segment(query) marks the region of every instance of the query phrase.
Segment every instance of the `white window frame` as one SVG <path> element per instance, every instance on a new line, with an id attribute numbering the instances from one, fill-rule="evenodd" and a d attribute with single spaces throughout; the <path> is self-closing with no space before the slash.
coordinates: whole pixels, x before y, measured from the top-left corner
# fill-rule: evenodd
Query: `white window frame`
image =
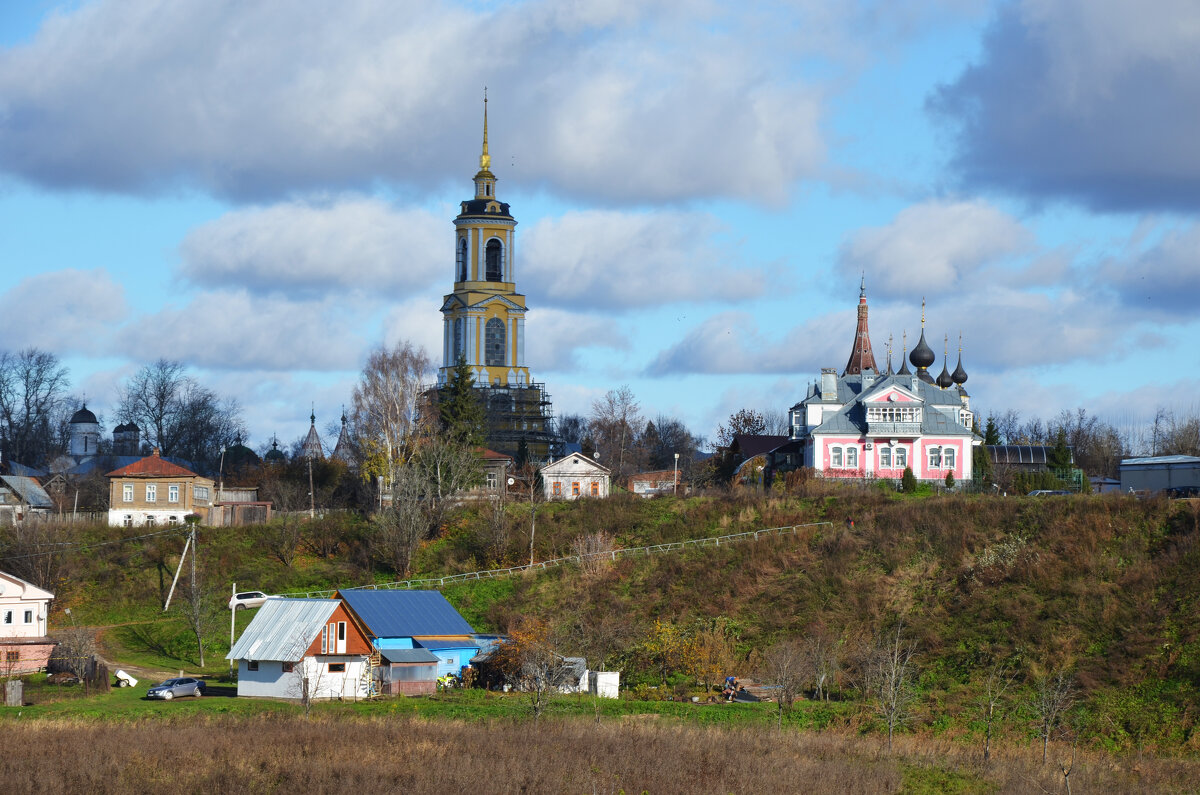
<path id="1" fill-rule="evenodd" d="M 902 469 L 908 467 L 907 458 L 907 448 L 900 447 L 893 448 L 894 457 L 893 468 Z"/>
<path id="2" fill-rule="evenodd" d="M 839 469 L 843 467 L 843 449 L 839 446 L 832 446 L 830 449 L 830 468 Z"/>
<path id="3" fill-rule="evenodd" d="M 179 501 L 180 488 L 179 484 L 171 483 L 168 487 L 168 503 L 178 503 Z"/>
<path id="4" fill-rule="evenodd" d="M 497 478 L 496 473 L 492 472 L 488 472 L 486 475 L 486 487 L 489 489 L 496 489 L 498 486 L 498 482 Z"/>
<path id="5" fill-rule="evenodd" d="M 956 460 L 956 449 L 953 447 L 943 447 L 942 452 L 943 468 L 952 470 L 955 468 Z"/>
<path id="6" fill-rule="evenodd" d="M 845 449 L 845 469 L 857 469 L 859 465 L 858 447 L 848 446 Z"/>
<path id="7" fill-rule="evenodd" d="M 123 502 L 130 503 L 134 502 L 134 484 L 127 483 L 123 485 Z"/>
<path id="8" fill-rule="evenodd" d="M 928 465 L 928 469 L 942 469 L 942 462 L 941 447 L 931 447 L 927 449 Z"/>
<path id="9" fill-rule="evenodd" d="M 145 501 L 148 503 L 157 503 L 157 483 L 147 483 L 145 486 Z"/>
<path id="10" fill-rule="evenodd" d="M 28 610 L 28 609 L 23 612 L 23 623 L 27 625 L 34 623 L 33 615 L 34 615 L 33 610 Z"/>
<path id="11" fill-rule="evenodd" d="M 885 445 L 879 447 L 879 463 L 878 465 L 880 469 L 892 469 L 892 448 Z"/>

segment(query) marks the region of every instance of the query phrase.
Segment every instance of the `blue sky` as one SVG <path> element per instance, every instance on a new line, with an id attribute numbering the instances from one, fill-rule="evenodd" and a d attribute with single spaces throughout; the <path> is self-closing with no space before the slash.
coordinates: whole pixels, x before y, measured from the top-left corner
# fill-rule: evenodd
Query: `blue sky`
<path id="1" fill-rule="evenodd" d="M 1183 0 L 1145 5 L 1123 0 L 718 3 L 705 0 L 471 3 L 347 0 L 338 4 L 252 0 L 97 1 L 3 3 L 0 20 L 0 347 L 51 349 L 69 365 L 74 388 L 111 425 L 121 379 L 159 355 L 184 361 L 205 384 L 241 401 L 254 446 L 303 434 L 312 402 L 322 427 L 337 417 L 371 346 L 404 338 L 440 351 L 440 297 L 452 287 L 452 218 L 478 164 L 482 86 L 488 85 L 493 169 L 518 221 L 518 288 L 529 297 L 527 359 L 562 413 L 585 413 L 604 390 L 629 383 L 647 416 L 675 414 L 704 436 L 739 407 L 786 410 L 824 366 L 844 366 L 853 338 L 858 279 L 865 271 L 876 355 L 919 334 L 922 297 L 932 347 L 961 334 L 975 407 L 1044 417 L 1081 406 L 1125 427 L 1151 417 L 1159 406 L 1190 411 L 1197 390 L 1200 282 L 1200 9 Z"/>

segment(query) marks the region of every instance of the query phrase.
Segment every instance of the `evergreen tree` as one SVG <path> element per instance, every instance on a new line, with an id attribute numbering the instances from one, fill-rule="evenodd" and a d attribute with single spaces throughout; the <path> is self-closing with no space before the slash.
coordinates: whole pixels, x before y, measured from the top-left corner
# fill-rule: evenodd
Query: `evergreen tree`
<path id="1" fill-rule="evenodd" d="M 1072 460 L 1071 451 L 1067 443 L 1066 433 L 1063 428 L 1059 428 L 1055 436 L 1054 444 L 1047 456 L 1047 465 L 1049 469 L 1059 476 L 1072 469 Z"/>
<path id="2" fill-rule="evenodd" d="M 974 477 L 977 482 L 990 482 L 993 474 L 993 469 L 990 455 L 985 446 L 977 446 L 972 448 L 972 466 Z"/>
<path id="3" fill-rule="evenodd" d="M 516 470 L 520 470 L 529 463 L 529 446 L 526 439 L 522 437 L 519 442 L 514 461 L 514 466 Z"/>
<path id="4" fill-rule="evenodd" d="M 952 471 L 947 471 L 945 479 L 945 487 L 948 489 L 953 489 L 955 485 L 955 479 Z"/>
<path id="5" fill-rule="evenodd" d="M 440 391 L 439 416 L 443 429 L 458 441 L 473 446 L 483 446 L 486 436 L 486 415 L 484 407 L 474 386 L 474 376 L 464 357 L 460 355 L 447 384 Z"/>
<path id="6" fill-rule="evenodd" d="M 915 493 L 917 489 L 917 481 L 911 467 L 906 466 L 903 472 L 901 482 L 901 488 L 904 493 Z"/>
<path id="7" fill-rule="evenodd" d="M 1001 444 L 1001 439 L 998 427 L 993 416 L 989 416 L 987 420 L 983 436 L 985 445 L 997 445 Z"/>

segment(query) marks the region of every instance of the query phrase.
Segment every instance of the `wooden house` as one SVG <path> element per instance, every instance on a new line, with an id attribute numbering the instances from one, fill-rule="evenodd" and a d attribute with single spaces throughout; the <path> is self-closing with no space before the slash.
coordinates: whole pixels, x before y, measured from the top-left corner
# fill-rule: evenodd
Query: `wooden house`
<path id="1" fill-rule="evenodd" d="M 207 524 L 215 495 L 213 481 L 161 457 L 157 448 L 153 454 L 108 473 L 110 484 L 109 526 L 168 525 L 182 523 L 188 514 L 201 515 L 201 522 Z"/>
<path id="2" fill-rule="evenodd" d="M 546 499 L 565 500 L 575 500 L 585 497 L 603 498 L 609 496 L 610 470 L 582 453 L 574 452 L 562 458 L 545 465 L 540 470 Z"/>
<path id="3" fill-rule="evenodd" d="M 270 598 L 260 609 L 227 656 L 238 663 L 238 696 L 296 699 L 357 699 L 372 693 L 376 660 L 362 624 L 336 599 L 294 599 Z"/>

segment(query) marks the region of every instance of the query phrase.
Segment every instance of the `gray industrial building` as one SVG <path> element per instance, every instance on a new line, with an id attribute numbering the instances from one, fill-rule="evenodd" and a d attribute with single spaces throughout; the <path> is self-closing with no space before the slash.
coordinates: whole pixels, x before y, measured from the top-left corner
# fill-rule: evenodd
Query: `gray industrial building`
<path id="1" fill-rule="evenodd" d="M 1184 492 L 1188 490 L 1200 490 L 1200 457 L 1180 455 L 1171 455 L 1125 459 L 1120 463 L 1121 492 L 1147 492 L 1154 493 L 1166 491 Z"/>

